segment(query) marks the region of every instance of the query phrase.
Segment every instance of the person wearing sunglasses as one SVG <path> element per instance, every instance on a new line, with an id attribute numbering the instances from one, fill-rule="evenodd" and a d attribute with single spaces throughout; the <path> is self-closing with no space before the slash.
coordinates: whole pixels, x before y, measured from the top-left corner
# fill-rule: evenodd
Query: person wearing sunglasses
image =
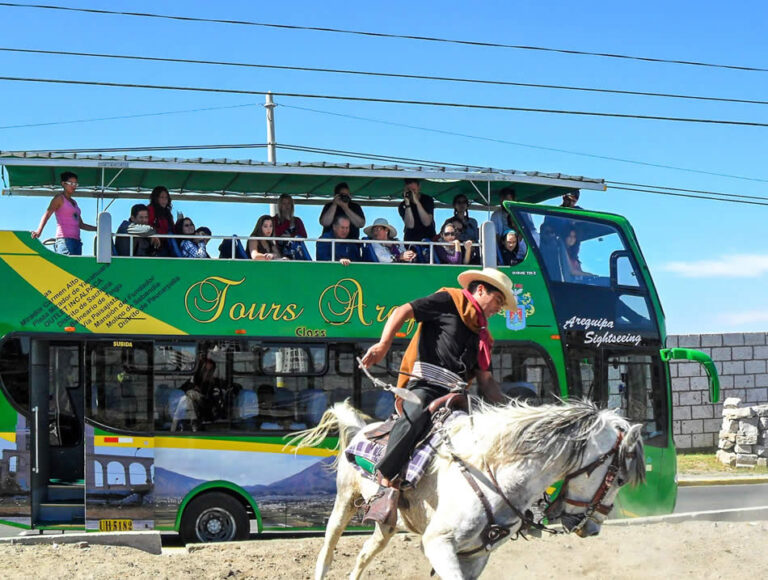
<path id="1" fill-rule="evenodd" d="M 458 231 L 453 217 L 444 223 L 441 229 L 440 236 L 440 240 L 443 244 L 435 246 L 434 252 L 440 263 L 447 264 L 469 264 L 472 252 L 472 240 L 467 240 L 462 244 L 458 236 Z"/>
<path id="2" fill-rule="evenodd" d="M 96 227 L 83 222 L 80 209 L 73 197 L 78 185 L 78 176 L 72 172 L 62 172 L 61 177 L 62 193 L 55 195 L 46 211 L 43 215 L 37 230 L 31 232 L 31 236 L 34 240 L 40 237 L 48 221 L 52 215 L 56 216 L 57 226 L 54 247 L 56 253 L 64 255 L 82 255 L 82 243 L 80 235 L 80 230 L 95 232 Z"/>

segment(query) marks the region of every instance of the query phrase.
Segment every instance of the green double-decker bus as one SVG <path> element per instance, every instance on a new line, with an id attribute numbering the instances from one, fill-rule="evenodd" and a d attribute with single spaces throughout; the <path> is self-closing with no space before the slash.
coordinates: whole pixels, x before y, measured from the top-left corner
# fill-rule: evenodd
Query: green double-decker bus
<path id="1" fill-rule="evenodd" d="M 251 531 L 322 529 L 335 499 L 334 474 L 326 467 L 333 460 L 335 441 L 296 453 L 285 445 L 285 434 L 315 425 L 328 406 L 348 398 L 369 416 L 381 419 L 392 413 L 392 394 L 373 387 L 354 362 L 377 339 L 390 312 L 401 304 L 455 283 L 464 266 L 436 263 L 434 245 L 423 244 L 420 263 L 408 264 L 238 260 L 241 239 L 223 237 L 219 259 L 151 258 L 113 255 L 115 228 L 107 211 L 99 213 L 94 256 L 59 256 L 25 231 L 0 231 L 0 523 L 25 528 L 76 528 L 98 531 L 154 529 L 179 532 L 188 541 L 245 539 Z M 377 206 L 394 206 L 402 200 L 404 178 L 420 178 L 422 192 L 434 198 L 439 208 L 460 192 L 491 213 L 502 188 L 514 187 L 517 201 L 504 205 L 528 249 L 518 265 L 497 267 L 513 281 L 518 307 L 492 319 L 493 371 L 505 393 L 541 401 L 580 396 L 620 410 L 632 421 L 644 423 L 648 478 L 643 488 L 621 491 L 617 514 L 627 516 L 671 512 L 676 500 L 676 470 L 668 362 L 674 357 L 703 361 L 711 379 L 713 400 L 717 398 L 717 377 L 706 355 L 685 349 L 665 350 L 665 324 L 660 301 L 632 228 L 623 216 L 540 204 L 580 189 L 605 189 L 602 180 L 512 171 L 216 161 L 19 153 L 0 154 L 7 194 L 50 197 L 60 190 L 59 173 L 70 170 L 79 176 L 78 198 L 146 200 L 153 186 L 166 185 L 175 200 L 267 203 L 286 193 L 301 203 L 328 203 L 335 184 L 344 180 L 371 217 Z M 406 323 L 385 363 L 373 373 L 393 383 L 413 326 Z M 492 222 L 482 224 L 475 267 L 496 265 L 499 251 Z M 575 274 L 568 236 L 578 237 L 580 273 Z M 312 239 L 293 241 L 312 254 Z"/>

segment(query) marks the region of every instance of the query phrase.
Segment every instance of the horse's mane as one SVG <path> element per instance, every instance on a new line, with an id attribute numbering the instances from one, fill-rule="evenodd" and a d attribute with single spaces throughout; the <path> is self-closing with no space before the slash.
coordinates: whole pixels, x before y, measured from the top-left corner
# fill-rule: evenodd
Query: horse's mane
<path id="1" fill-rule="evenodd" d="M 561 458 L 565 460 L 564 471 L 571 471 L 580 465 L 590 439 L 609 424 L 631 435 L 626 437 L 621 453 L 631 458 L 630 451 L 635 451 L 632 468 L 629 472 L 630 483 L 640 482 L 644 478 L 644 465 L 642 445 L 638 426 L 632 427 L 628 421 L 612 410 L 602 410 L 590 401 L 575 400 L 555 405 L 532 406 L 522 402 L 513 402 L 504 406 L 493 406 L 482 403 L 474 409 L 472 415 L 454 420 L 445 428 L 452 441 L 457 454 L 464 459 L 485 462 L 489 467 L 535 456 L 546 457 L 545 468 Z M 636 468 L 638 462 L 643 469 Z"/>

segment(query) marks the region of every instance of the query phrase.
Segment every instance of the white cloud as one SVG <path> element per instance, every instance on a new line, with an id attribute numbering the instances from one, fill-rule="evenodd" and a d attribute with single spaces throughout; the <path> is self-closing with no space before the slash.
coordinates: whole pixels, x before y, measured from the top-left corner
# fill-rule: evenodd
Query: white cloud
<path id="1" fill-rule="evenodd" d="M 695 278 L 715 277 L 726 276 L 730 277 L 753 278 L 761 276 L 768 273 L 768 255 L 756 254 L 737 254 L 729 256 L 724 256 L 716 259 L 704 260 L 694 260 L 683 262 L 671 262 L 661 265 L 661 270 L 675 273 L 684 277 Z"/>
<path id="2" fill-rule="evenodd" d="M 718 321 L 723 324 L 731 326 L 755 325 L 764 323 L 768 323 L 768 310 L 751 310 L 747 311 L 722 313 L 717 316 Z"/>

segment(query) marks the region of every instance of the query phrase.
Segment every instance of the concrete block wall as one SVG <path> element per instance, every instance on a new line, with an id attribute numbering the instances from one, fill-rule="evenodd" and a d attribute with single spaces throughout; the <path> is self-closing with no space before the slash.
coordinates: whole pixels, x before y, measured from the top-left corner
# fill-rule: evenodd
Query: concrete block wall
<path id="1" fill-rule="evenodd" d="M 710 355 L 715 363 L 720 378 L 721 404 L 708 404 L 708 381 L 702 367 L 696 362 L 672 361 L 670 365 L 673 412 L 673 435 L 678 449 L 714 451 L 717 447 L 719 432 L 721 428 L 723 407 L 721 402 L 730 397 L 740 398 L 744 405 L 758 405 L 768 403 L 768 333 L 731 333 L 733 334 L 670 335 L 667 339 L 667 347 L 685 347 L 698 349 Z"/>

